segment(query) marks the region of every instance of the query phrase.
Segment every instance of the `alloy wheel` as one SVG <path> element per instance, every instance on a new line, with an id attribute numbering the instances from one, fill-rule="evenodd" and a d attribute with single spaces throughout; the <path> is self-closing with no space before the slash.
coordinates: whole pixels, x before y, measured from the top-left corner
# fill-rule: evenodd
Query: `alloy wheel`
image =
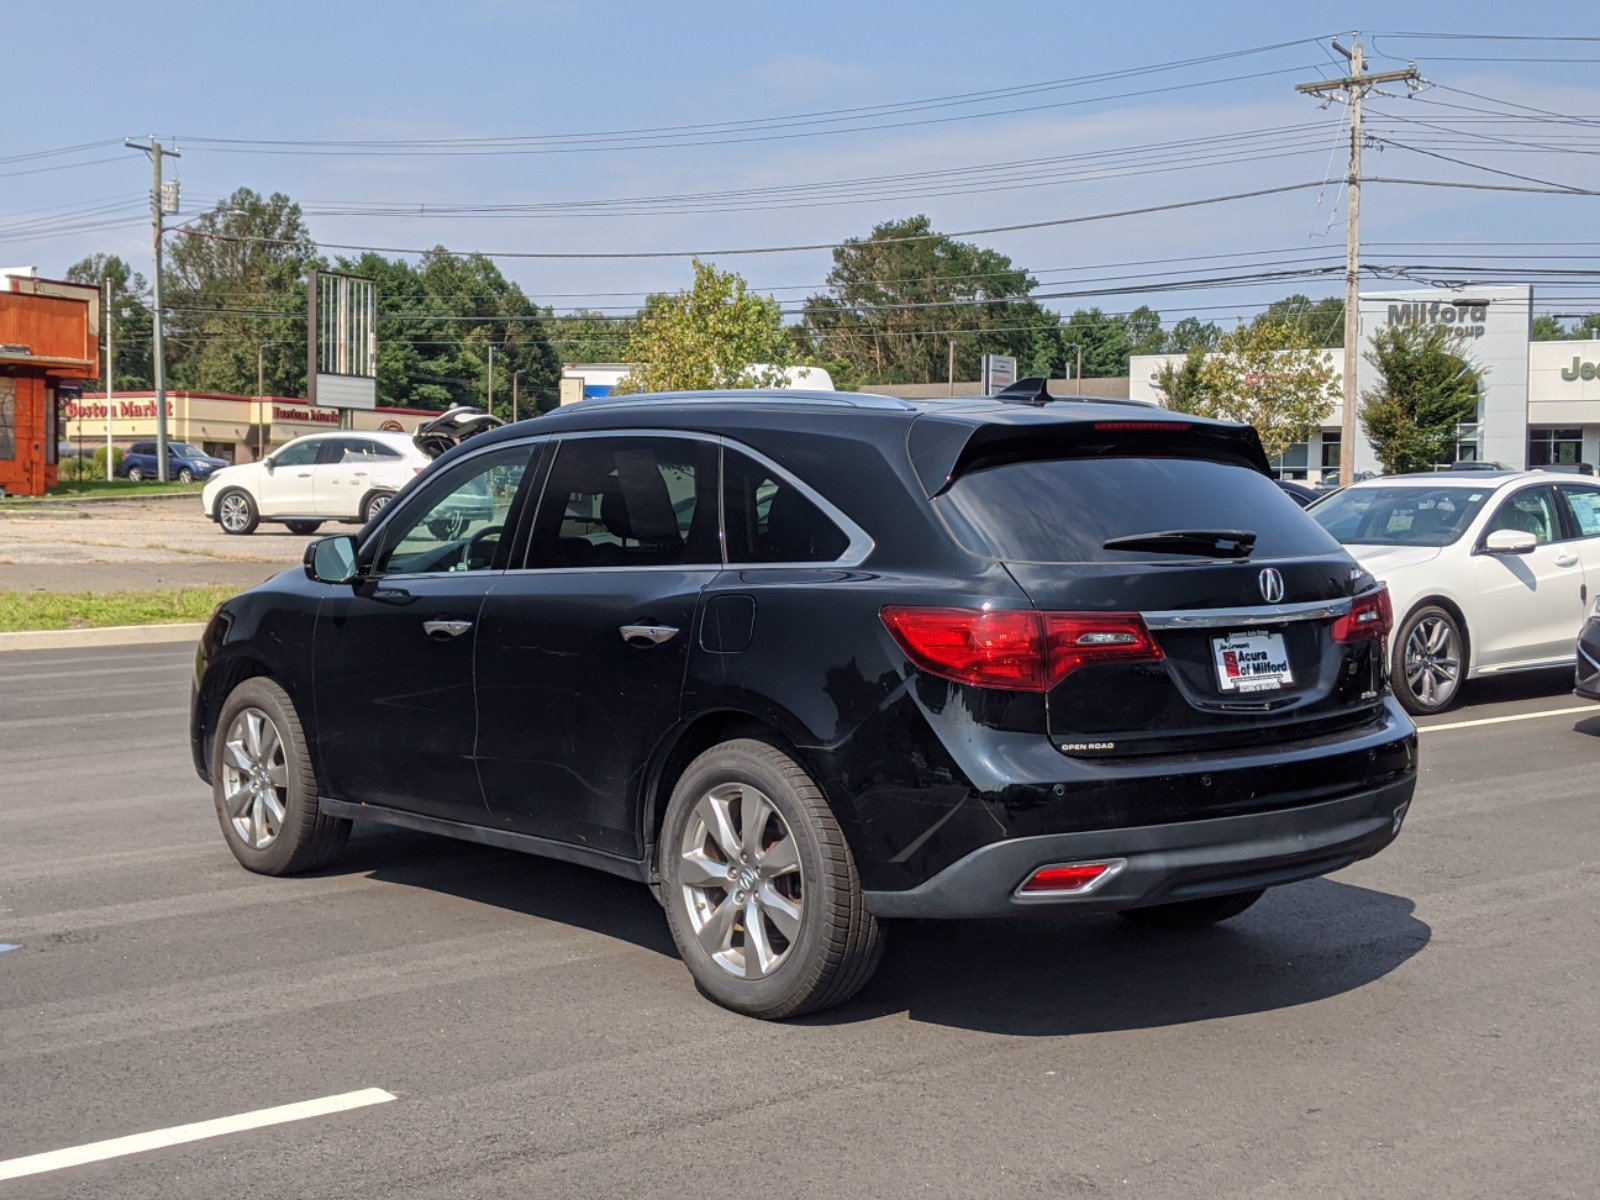
<path id="1" fill-rule="evenodd" d="M 287 802 L 288 771 L 283 738 L 270 717 L 259 708 L 242 708 L 228 728 L 222 752 L 223 807 L 236 835 L 247 846 L 258 851 L 270 846 L 282 831 Z"/>
<path id="2" fill-rule="evenodd" d="M 220 521 L 224 528 L 230 531 L 242 530 L 249 523 L 249 502 L 245 497 L 237 493 L 232 493 L 222 498 L 220 506 Z"/>
<path id="3" fill-rule="evenodd" d="M 1450 622 L 1444 616 L 1430 615 L 1418 622 L 1407 637 L 1404 654 L 1404 667 L 1409 688 L 1418 701 L 1430 708 L 1440 708 L 1449 704 L 1460 683 L 1461 657 L 1459 636 Z"/>
<path id="4" fill-rule="evenodd" d="M 694 807 L 681 841 L 678 876 L 692 932 L 709 957 L 729 974 L 749 981 L 764 978 L 780 968 L 800 936 L 805 894 L 798 845 L 788 825 L 768 796 L 748 783 L 728 783 L 712 788 Z"/>

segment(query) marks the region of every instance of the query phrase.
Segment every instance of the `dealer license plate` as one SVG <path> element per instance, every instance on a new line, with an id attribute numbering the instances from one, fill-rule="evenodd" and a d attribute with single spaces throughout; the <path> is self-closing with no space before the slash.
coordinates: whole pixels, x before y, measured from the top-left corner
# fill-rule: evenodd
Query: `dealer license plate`
<path id="1" fill-rule="evenodd" d="M 1220 690 L 1225 693 L 1248 693 L 1278 690 L 1293 683 L 1293 678 L 1282 633 L 1251 631 L 1230 634 L 1212 639 L 1217 674 Z"/>

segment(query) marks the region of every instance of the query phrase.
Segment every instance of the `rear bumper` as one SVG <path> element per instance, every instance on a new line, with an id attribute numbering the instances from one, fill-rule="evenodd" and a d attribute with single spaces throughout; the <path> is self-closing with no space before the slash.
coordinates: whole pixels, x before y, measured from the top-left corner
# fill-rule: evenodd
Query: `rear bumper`
<path id="1" fill-rule="evenodd" d="M 876 916 L 894 918 L 994 917 L 1028 912 L 1111 911 L 1241 891 L 1320 876 L 1377 853 L 1396 837 L 1417 781 L 1413 774 L 1374 789 L 1318 804 L 1278 811 L 1151 826 L 1015 838 L 984 845 L 911 890 L 866 892 L 868 906 Z M 1121 859 L 1127 864 L 1090 894 L 1020 898 L 1015 893 L 1020 884 L 1042 865 Z"/>

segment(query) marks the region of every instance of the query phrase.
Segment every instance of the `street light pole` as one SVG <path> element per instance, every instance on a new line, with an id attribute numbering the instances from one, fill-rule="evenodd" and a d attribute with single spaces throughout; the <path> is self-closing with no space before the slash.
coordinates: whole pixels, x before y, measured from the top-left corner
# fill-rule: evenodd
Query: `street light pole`
<path id="1" fill-rule="evenodd" d="M 113 294 L 111 276 L 107 274 L 104 280 L 105 367 L 104 392 L 106 407 L 105 437 L 106 441 L 106 479 L 109 483 L 115 477 L 112 414 L 114 401 Z M 83 423 L 80 418 L 79 426 L 81 431 Z"/>

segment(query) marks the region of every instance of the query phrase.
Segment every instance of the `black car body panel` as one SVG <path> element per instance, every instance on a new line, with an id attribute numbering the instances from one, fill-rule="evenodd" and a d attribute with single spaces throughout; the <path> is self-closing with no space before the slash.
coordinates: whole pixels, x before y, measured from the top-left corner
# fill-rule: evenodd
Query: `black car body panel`
<path id="1" fill-rule="evenodd" d="M 1380 849 L 1394 831 L 1349 834 L 1349 806 L 1403 807 L 1416 780 L 1416 730 L 1387 693 L 1380 642 L 1332 643 L 1332 628 L 1373 582 L 1270 484 L 1274 522 L 1305 522 L 1304 552 L 1240 560 L 1201 557 L 1071 564 L 1011 561 L 963 545 L 942 510 L 966 472 L 1002 470 L 1035 454 L 1202 456 L 1258 478 L 1267 472 L 1257 439 L 1247 428 L 1124 405 L 1060 402 L 1037 408 L 988 400 L 914 403 L 878 397 L 777 393 L 592 401 L 478 435 L 443 454 L 362 533 L 359 554 L 366 565 L 419 491 L 470 456 L 525 442 L 533 459 L 494 548 L 493 568 L 327 585 L 291 571 L 220 606 L 199 651 L 192 732 L 196 770 L 207 776 L 216 713 L 229 688 L 251 674 L 272 673 L 311 722 L 331 809 L 548 853 L 651 879 L 656 828 L 677 770 L 718 737 L 755 734 L 783 741 L 827 796 L 879 911 L 899 912 L 891 895 L 939 891 L 939 916 L 1004 911 L 1017 879 L 997 884 L 957 866 L 987 847 L 1032 839 L 1109 838 L 1124 832 L 1253 819 L 1266 857 L 1281 856 L 1271 813 L 1304 812 L 1300 832 L 1312 837 L 1318 812 L 1338 810 L 1327 853 L 1259 868 L 1291 874 Z M 846 549 L 829 562 L 719 561 L 648 567 L 527 567 L 537 516 L 565 503 L 547 488 L 565 439 L 606 435 L 691 438 L 714 445 L 725 482 L 735 460 L 762 462 L 825 505 Z M 1143 614 L 1212 614 L 1193 627 L 1152 625 L 1160 662 L 1091 666 L 1037 691 L 975 685 L 919 669 L 880 615 L 898 605 L 1022 614 L 1065 609 Z M 1249 701 L 1218 695 L 1207 656 L 1212 635 L 1260 627 L 1284 634 L 1294 683 Z M 415 627 L 428 618 L 468 621 L 472 632 L 448 645 L 423 640 Z M 736 503 L 722 491 L 720 544 L 728 546 Z M 639 625 L 675 631 L 657 645 L 627 639 Z M 1265 566 L 1277 573 L 1278 605 L 1263 600 Z M 1162 888 L 1148 861 L 1125 880 Z"/>
<path id="2" fill-rule="evenodd" d="M 1592 699 L 1600 700 L 1600 614 L 1589 616 L 1581 632 L 1578 644 L 1575 689 L 1577 694 Z"/>

